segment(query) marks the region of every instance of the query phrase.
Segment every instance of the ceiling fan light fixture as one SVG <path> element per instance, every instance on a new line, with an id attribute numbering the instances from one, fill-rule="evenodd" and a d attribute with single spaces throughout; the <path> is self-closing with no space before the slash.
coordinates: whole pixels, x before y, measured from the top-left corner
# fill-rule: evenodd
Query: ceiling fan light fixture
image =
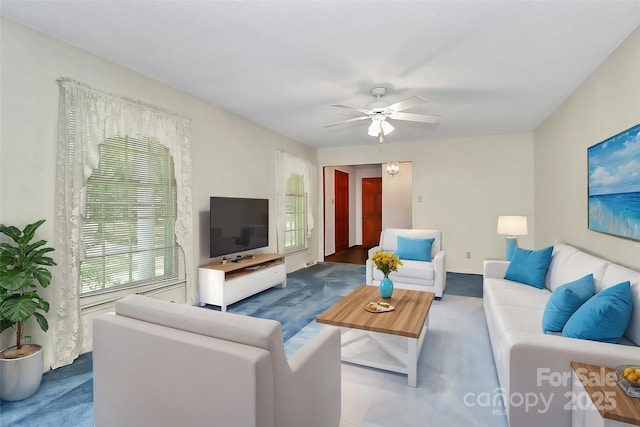
<path id="1" fill-rule="evenodd" d="M 381 133 L 386 136 L 387 135 L 394 131 L 395 128 L 388 122 L 386 120 L 378 118 L 377 116 L 372 117 L 372 122 L 368 129 L 368 135 L 376 137 L 380 135 Z"/>
<path id="2" fill-rule="evenodd" d="M 368 131 L 368 135 L 375 137 L 379 136 L 381 130 L 380 121 L 376 120 L 373 120 L 371 125 L 369 126 Z"/>
<path id="3" fill-rule="evenodd" d="M 381 127 L 384 134 L 385 135 L 387 135 L 394 131 L 395 128 L 388 122 L 386 120 L 381 122 Z"/>
<path id="4" fill-rule="evenodd" d="M 429 123 L 433 124 L 439 122 L 440 116 L 404 112 L 404 111 L 425 103 L 430 102 L 421 96 L 415 95 L 390 105 L 380 99 L 385 95 L 388 90 L 384 87 L 374 87 L 370 92 L 377 100 L 370 104 L 365 108 L 353 107 L 348 105 L 336 104 L 332 104 L 332 106 L 349 109 L 363 114 L 361 116 L 347 119 L 325 125 L 325 127 L 371 119 L 371 123 L 368 129 L 368 135 L 379 138 L 378 139 L 381 144 L 386 136 L 393 132 L 395 128 L 386 120 L 389 119 L 403 121 Z"/>

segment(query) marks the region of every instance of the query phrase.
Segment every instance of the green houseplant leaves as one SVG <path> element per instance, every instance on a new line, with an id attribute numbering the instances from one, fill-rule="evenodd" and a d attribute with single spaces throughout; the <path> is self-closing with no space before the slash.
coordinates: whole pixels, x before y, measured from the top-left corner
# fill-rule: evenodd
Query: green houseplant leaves
<path id="1" fill-rule="evenodd" d="M 46 220 L 41 220 L 26 226 L 23 231 L 13 226 L 0 225 L 0 232 L 10 238 L 14 243 L 0 243 L 0 332 L 13 327 L 16 331 L 16 346 L 19 350 L 22 346 L 23 330 L 23 324 L 33 316 L 36 320 L 39 326 L 45 333 L 48 329 L 48 322 L 44 315 L 49 309 L 49 303 L 37 293 L 38 287 L 46 288 L 51 282 L 51 272 L 46 268 L 57 264 L 47 254 L 55 249 L 44 246 L 48 243 L 44 239 L 31 243 L 35 236 L 36 231 Z"/>

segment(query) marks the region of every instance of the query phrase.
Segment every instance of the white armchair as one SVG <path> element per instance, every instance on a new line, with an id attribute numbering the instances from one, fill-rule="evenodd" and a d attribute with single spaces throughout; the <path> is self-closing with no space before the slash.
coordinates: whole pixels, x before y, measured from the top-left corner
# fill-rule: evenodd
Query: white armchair
<path id="1" fill-rule="evenodd" d="M 401 259 L 403 265 L 399 267 L 397 272 L 393 272 L 389 276 L 396 288 L 433 292 L 437 298 L 442 297 L 446 284 L 446 261 L 443 234 L 437 230 L 406 229 L 388 228 L 382 231 L 379 245 L 370 249 L 368 253 L 369 258 L 366 262 L 366 283 L 372 285 L 378 285 L 384 276 L 382 272 L 377 269 L 370 258 L 378 251 L 396 252 L 398 236 L 415 239 L 434 239 L 431 252 L 431 262 Z"/>
<path id="2" fill-rule="evenodd" d="M 280 322 L 221 312 L 134 295 L 117 302 L 116 312 L 99 316 L 94 321 L 94 418 L 96 427 L 183 426 L 337 427 L 340 419 L 341 385 L 340 335 L 337 328 L 327 327 L 287 361 L 285 354 Z"/>

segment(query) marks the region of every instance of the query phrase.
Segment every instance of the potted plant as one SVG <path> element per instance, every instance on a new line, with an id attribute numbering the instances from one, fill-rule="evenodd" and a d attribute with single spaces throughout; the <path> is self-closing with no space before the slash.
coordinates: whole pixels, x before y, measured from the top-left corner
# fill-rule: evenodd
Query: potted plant
<path id="1" fill-rule="evenodd" d="M 40 384 L 43 369 L 42 346 L 23 343 L 25 322 L 34 317 L 43 332 L 48 331 L 48 322 L 44 315 L 49 309 L 49 303 L 38 294 L 38 286 L 45 288 L 51 283 L 51 273 L 46 267 L 56 264 L 47 254 L 55 249 L 45 246 L 48 241 L 40 240 L 32 243 L 36 231 L 46 220 L 41 220 L 26 226 L 23 231 L 13 226 L 0 225 L 0 232 L 12 239 L 13 243 L 0 243 L 0 332 L 12 327 L 15 331 L 16 345 L 0 351 L 0 399 L 10 401 L 20 400 L 30 396 L 36 392 Z"/>

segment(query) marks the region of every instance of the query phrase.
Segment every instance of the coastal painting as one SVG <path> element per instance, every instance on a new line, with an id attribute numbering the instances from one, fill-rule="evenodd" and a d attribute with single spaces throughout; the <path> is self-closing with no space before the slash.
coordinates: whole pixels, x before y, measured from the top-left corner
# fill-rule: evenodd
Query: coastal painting
<path id="1" fill-rule="evenodd" d="M 640 241 L 640 124 L 588 148 L 588 226 L 590 230 L 614 235 Z"/>

